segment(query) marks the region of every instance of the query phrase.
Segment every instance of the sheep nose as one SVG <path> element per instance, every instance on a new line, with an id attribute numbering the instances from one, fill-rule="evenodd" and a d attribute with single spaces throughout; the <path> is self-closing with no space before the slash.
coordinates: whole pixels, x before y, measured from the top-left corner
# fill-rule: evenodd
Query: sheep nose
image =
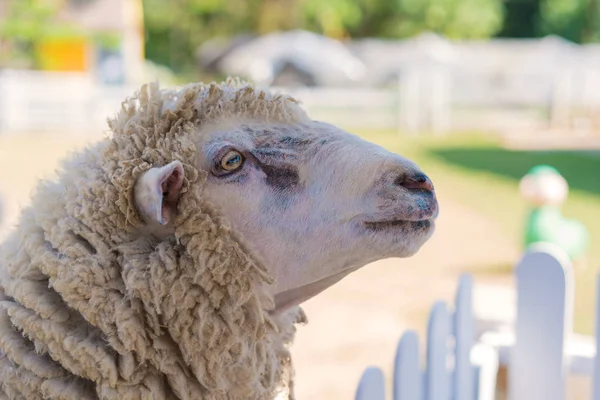
<path id="1" fill-rule="evenodd" d="M 423 190 L 433 192 L 434 188 L 433 184 L 427 175 L 420 173 L 404 174 L 397 177 L 395 181 L 395 185 L 401 186 L 409 190 Z"/>

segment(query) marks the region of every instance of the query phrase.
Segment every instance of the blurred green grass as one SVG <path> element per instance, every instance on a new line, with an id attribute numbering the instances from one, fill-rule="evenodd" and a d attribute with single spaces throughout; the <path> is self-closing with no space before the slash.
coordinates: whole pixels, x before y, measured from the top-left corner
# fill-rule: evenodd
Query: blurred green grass
<path id="1" fill-rule="evenodd" d="M 590 234 L 590 245 L 587 258 L 587 269 L 575 269 L 575 330 L 580 333 L 589 334 L 593 332 L 595 322 L 596 276 L 600 262 L 600 209 L 600 152 L 570 151 L 518 151 L 504 148 L 496 138 L 476 133 L 461 133 L 438 137 L 429 135 L 417 136 L 401 135 L 394 132 L 356 132 L 361 136 L 415 161 L 432 179 L 439 195 L 472 209 L 493 221 L 503 233 L 514 240 L 516 246 L 520 246 L 527 205 L 518 193 L 518 181 L 533 166 L 539 164 L 550 164 L 557 168 L 566 178 L 570 186 L 569 196 L 562 209 L 565 217 L 578 219 L 585 224 Z M 514 265 L 503 266 L 491 265 L 477 271 L 489 274 L 510 274 Z M 486 238 L 472 238 L 475 243 Z"/>

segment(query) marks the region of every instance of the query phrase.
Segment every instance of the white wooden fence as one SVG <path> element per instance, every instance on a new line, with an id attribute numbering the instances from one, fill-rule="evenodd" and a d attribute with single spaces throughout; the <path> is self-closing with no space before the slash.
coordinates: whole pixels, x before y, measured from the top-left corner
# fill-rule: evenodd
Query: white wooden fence
<path id="1" fill-rule="evenodd" d="M 437 302 L 431 310 L 427 334 L 426 361 L 425 369 L 420 366 L 418 337 L 414 331 L 407 331 L 399 341 L 393 371 L 392 397 L 386 397 L 386 380 L 380 367 L 372 366 L 365 370 L 356 391 L 356 400 L 383 400 L 390 398 L 397 400 L 491 400 L 496 398 L 496 379 L 500 364 L 506 366 L 508 371 L 508 400 L 562 400 L 567 398 L 566 381 L 570 375 L 584 375 L 590 377 L 592 385 L 589 391 L 593 400 L 600 400 L 600 354 L 596 355 L 596 349 L 600 344 L 600 295 L 597 299 L 596 312 L 596 338 L 581 337 L 572 333 L 574 287 L 571 262 L 560 249 L 544 244 L 536 244 L 527 251 L 515 269 L 517 299 L 516 321 L 508 329 L 486 332 L 476 337 L 472 297 L 472 277 L 464 274 L 460 279 L 453 311 L 443 302 Z M 600 276 L 596 285 L 600 294 Z"/>
<path id="2" fill-rule="evenodd" d="M 109 86 L 98 84 L 90 74 L 78 73 L 2 70 L 0 74 L 0 133 L 18 133 L 47 132 L 84 134 L 101 132 L 107 129 L 106 118 L 115 114 L 124 100 L 140 88 L 131 86 Z M 321 120 L 350 129 L 417 131 L 423 129 L 440 132 L 450 129 L 449 87 L 443 75 L 433 74 L 438 79 L 428 80 L 410 76 L 400 83 L 398 88 L 387 89 L 375 88 L 295 88 L 273 87 L 272 91 L 292 94 L 300 100 L 313 119 Z"/>
<path id="3" fill-rule="evenodd" d="M 95 134 L 108 130 L 107 118 L 114 115 L 119 109 L 122 101 L 133 94 L 137 88 L 120 86 L 109 86 L 97 84 L 91 75 L 82 73 L 23 71 L 2 70 L 0 74 L 0 134 L 49 133 L 86 135 L 91 133 Z"/>
<path id="4" fill-rule="evenodd" d="M 600 131 L 600 120 L 597 116 L 600 108 L 600 74 L 576 74 L 566 72 L 554 81 L 541 77 L 506 76 L 507 84 L 499 88 L 490 83 L 498 80 L 489 74 L 454 75 L 443 68 L 415 68 L 402 71 L 396 84 L 386 88 L 353 87 L 345 88 L 315 87 L 305 88 L 272 88 L 279 91 L 293 94 L 300 99 L 311 116 L 352 130 L 394 130 L 411 133 L 428 132 L 440 133 L 464 130 L 481 130 L 505 132 L 517 132 L 540 131 L 548 128 L 573 129 L 583 132 Z M 124 98 L 131 95 L 139 88 L 130 86 L 106 86 L 95 81 L 92 75 L 80 73 L 0 70 L 0 134 L 15 133 L 47 132 L 84 134 L 101 132 L 107 129 L 106 118 L 115 114 Z M 542 86 L 544 90 L 533 91 L 524 81 L 535 87 Z"/>

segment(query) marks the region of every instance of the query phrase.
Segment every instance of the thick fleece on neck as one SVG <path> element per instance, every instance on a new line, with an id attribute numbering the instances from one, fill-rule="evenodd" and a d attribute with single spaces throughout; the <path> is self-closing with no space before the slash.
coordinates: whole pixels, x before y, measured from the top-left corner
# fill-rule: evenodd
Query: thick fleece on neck
<path id="1" fill-rule="evenodd" d="M 260 92 L 239 82 L 228 81 L 220 85 L 191 84 L 179 91 L 160 91 L 157 85 L 144 86 L 137 97 L 125 101 L 119 114 L 109 122 L 113 136 L 66 162 L 57 182 L 43 182 L 13 234 L 0 250 L 0 394 L 17 399 L 267 399 L 291 388 L 292 365 L 287 347 L 293 339 L 294 323 L 305 321 L 300 308 L 275 320 L 264 311 L 273 305 L 263 288 L 273 281 L 265 268 L 201 194 L 207 173 L 196 169 L 194 139 L 203 124 L 221 118 L 245 117 L 292 122 L 306 117 L 292 98 Z M 183 162 L 185 177 L 173 234 L 164 240 L 144 233 L 144 224 L 133 203 L 134 182 L 149 168 L 165 165 L 174 160 Z"/>

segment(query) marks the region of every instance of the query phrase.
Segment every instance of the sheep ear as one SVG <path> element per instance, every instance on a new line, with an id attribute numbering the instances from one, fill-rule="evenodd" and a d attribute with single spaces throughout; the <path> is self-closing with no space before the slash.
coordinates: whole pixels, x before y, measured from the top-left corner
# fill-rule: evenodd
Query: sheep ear
<path id="1" fill-rule="evenodd" d="M 181 161 L 174 161 L 163 167 L 154 167 L 144 173 L 136 182 L 134 196 L 135 203 L 138 210 L 147 222 L 154 221 L 163 225 L 167 225 L 177 210 L 177 205 L 183 181 L 184 171 Z"/>

